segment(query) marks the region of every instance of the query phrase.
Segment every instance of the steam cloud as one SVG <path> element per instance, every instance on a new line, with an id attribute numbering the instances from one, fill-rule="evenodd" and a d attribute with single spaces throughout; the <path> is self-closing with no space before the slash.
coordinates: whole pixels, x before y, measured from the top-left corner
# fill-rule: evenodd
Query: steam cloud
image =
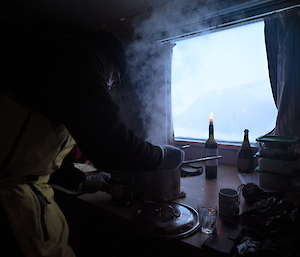
<path id="1" fill-rule="evenodd" d="M 132 24 L 137 24 L 134 28 L 134 35 L 133 42 L 127 46 L 127 51 L 129 62 L 130 80 L 136 87 L 137 94 L 141 103 L 142 113 L 140 117 L 143 123 L 144 128 L 147 133 L 145 139 L 153 144 L 173 144 L 173 139 L 172 118 L 170 96 L 171 92 L 168 83 L 170 83 L 171 71 L 166 69 L 171 61 L 171 54 L 173 43 L 160 44 L 156 41 L 172 35 L 182 35 L 193 31 L 200 30 L 203 24 L 199 25 L 199 18 L 206 17 L 208 13 L 213 13 L 212 7 L 216 10 L 225 6 L 211 6 L 217 0 L 210 0 L 210 7 L 203 5 L 203 1 L 190 1 L 188 5 L 183 6 L 183 1 L 176 1 L 168 1 L 166 4 L 152 10 L 147 18 L 143 17 Z M 188 19 L 188 30 L 186 25 Z"/>

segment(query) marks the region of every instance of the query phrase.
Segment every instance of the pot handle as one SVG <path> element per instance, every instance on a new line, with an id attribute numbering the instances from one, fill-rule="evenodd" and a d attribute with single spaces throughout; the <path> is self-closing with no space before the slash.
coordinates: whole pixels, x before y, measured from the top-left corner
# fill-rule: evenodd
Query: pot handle
<path id="1" fill-rule="evenodd" d="M 173 219 L 176 218 L 180 217 L 180 214 L 179 214 L 175 212 L 173 207 L 171 205 L 167 204 L 166 206 L 160 206 L 160 207 L 155 209 L 154 211 L 155 211 L 157 216 L 160 217 L 161 221 L 168 221 Z M 170 212 L 166 211 L 165 207 L 166 208 L 168 208 L 168 210 L 171 210 L 171 214 L 172 215 L 168 215 Z"/>

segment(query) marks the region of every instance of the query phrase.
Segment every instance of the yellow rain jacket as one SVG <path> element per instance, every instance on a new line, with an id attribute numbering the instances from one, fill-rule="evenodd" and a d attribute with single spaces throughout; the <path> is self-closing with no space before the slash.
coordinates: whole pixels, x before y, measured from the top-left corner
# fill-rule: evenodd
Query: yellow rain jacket
<path id="1" fill-rule="evenodd" d="M 63 257 L 75 256 L 72 249 L 68 244 L 69 228 L 64 216 L 55 202 L 53 198 L 54 192 L 51 186 L 47 183 L 51 174 L 60 167 L 62 161 L 72 148 L 75 142 L 64 125 L 56 124 L 39 114 L 17 103 L 4 95 L 0 94 L 0 118 L 1 122 L 0 131 L 0 201 L 5 211 L 17 239 L 25 255 L 29 257 L 54 256 L 65 256 Z"/>

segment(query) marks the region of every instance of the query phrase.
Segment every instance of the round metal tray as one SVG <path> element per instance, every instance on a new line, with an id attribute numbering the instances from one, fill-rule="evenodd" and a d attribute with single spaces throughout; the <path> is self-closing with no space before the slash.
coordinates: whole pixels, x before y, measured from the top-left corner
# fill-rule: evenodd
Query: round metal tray
<path id="1" fill-rule="evenodd" d="M 168 239 L 172 239 L 185 237 L 191 234 L 197 230 L 200 226 L 199 219 L 199 215 L 197 211 L 193 208 L 188 205 L 170 202 L 159 202 L 145 205 L 136 213 L 133 220 L 136 227 L 139 231 L 147 235 L 149 235 Z"/>

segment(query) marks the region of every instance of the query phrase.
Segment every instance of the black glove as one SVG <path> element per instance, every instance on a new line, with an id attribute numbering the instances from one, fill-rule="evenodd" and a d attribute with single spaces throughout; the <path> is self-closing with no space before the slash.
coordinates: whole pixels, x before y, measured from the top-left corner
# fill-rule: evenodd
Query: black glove
<path id="1" fill-rule="evenodd" d="M 159 164 L 159 169 L 172 170 L 173 170 L 180 166 L 184 160 L 185 156 L 185 152 L 182 150 L 173 146 L 167 145 L 162 145 L 164 146 L 160 146 L 162 150 L 162 160 L 160 166 Z"/>
<path id="2" fill-rule="evenodd" d="M 108 193 L 110 193 L 110 186 L 109 181 L 111 177 L 111 175 L 107 173 L 102 171 L 94 175 L 87 176 L 85 180 L 82 183 L 81 191 L 88 193 L 93 193 L 99 191 L 104 191 Z"/>

